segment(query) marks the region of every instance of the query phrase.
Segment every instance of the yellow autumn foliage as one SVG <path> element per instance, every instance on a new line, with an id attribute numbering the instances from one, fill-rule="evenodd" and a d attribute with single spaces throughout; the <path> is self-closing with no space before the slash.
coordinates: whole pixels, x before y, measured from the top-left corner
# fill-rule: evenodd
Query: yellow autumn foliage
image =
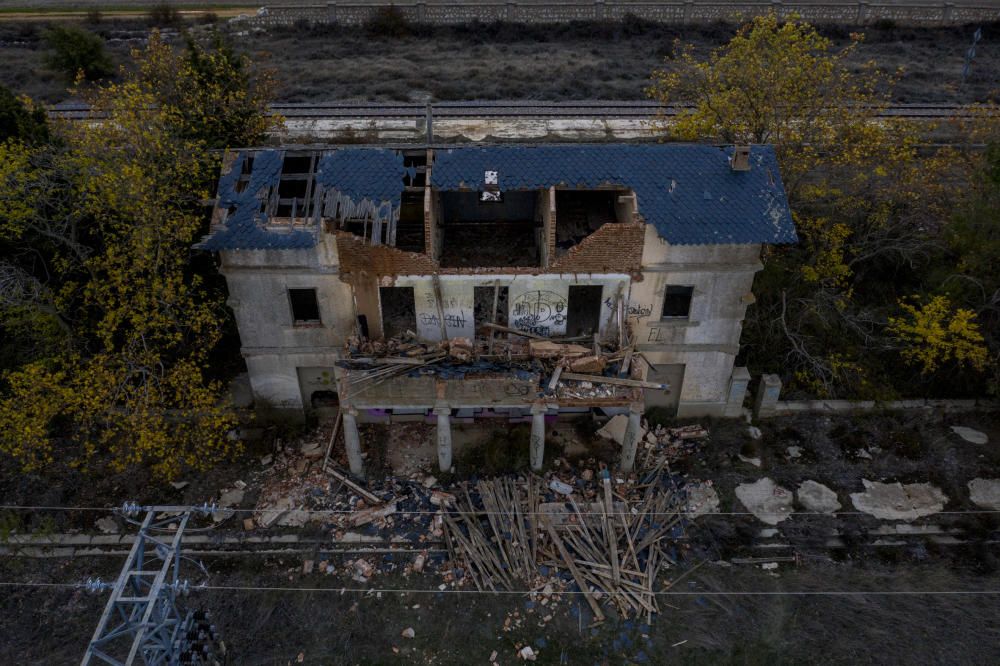
<path id="1" fill-rule="evenodd" d="M 68 267 L 53 297 L 74 328 L 75 345 L 57 356 L 29 362 L 3 376 L 0 398 L 0 451 L 19 459 L 27 470 L 37 470 L 59 458 L 75 465 L 84 465 L 99 455 L 118 471 L 143 464 L 161 478 L 173 478 L 186 467 L 204 469 L 239 450 L 239 442 L 228 435 L 238 422 L 221 384 L 206 377 L 209 354 L 220 340 L 226 312 L 220 295 L 206 289 L 202 276 L 191 270 L 191 248 L 205 229 L 204 205 L 218 169 L 218 159 L 211 149 L 223 135 L 247 144 L 257 141 L 275 120 L 264 115 L 266 89 L 241 90 L 233 85 L 240 73 L 209 51 L 195 57 L 178 54 L 154 34 L 144 50 L 133 53 L 137 68 L 123 71 L 121 80 L 84 93 L 85 100 L 105 118 L 102 123 L 67 123 L 56 127 L 64 146 L 58 153 L 59 176 L 70 183 L 73 211 L 91 244 L 84 255 L 52 265 Z M 25 229 L 16 222 L 39 214 L 35 203 L 23 193 L 39 189 L 46 180 L 32 176 L 30 154 L 13 145 L 0 147 L 0 183 L 21 181 L 10 201 L 0 193 L 1 232 L 10 239 Z M 215 126 L 197 126 L 212 114 Z"/>
<path id="2" fill-rule="evenodd" d="M 974 312 L 963 308 L 954 308 L 947 297 L 937 295 L 921 306 L 903 301 L 898 304 L 904 312 L 903 316 L 889 318 L 888 330 L 902 344 L 901 355 L 908 364 L 919 366 L 923 374 L 931 374 L 943 365 L 951 362 L 978 370 L 983 370 L 987 364 L 988 352 Z"/>

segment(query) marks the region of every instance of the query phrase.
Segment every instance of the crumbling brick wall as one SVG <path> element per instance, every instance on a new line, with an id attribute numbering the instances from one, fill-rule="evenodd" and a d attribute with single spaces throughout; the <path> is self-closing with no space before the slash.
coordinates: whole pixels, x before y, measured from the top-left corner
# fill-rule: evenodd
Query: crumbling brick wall
<path id="1" fill-rule="evenodd" d="M 428 274 L 438 272 L 440 267 L 426 254 L 405 251 L 385 245 L 371 245 L 364 239 L 344 230 L 336 233 L 341 273 L 348 274 L 358 274 L 365 273 L 380 277 L 389 275 Z"/>
<path id="2" fill-rule="evenodd" d="M 555 273 L 636 273 L 640 271 L 644 238 L 644 224 L 640 222 L 631 223 L 609 223 L 604 225 L 561 256 L 552 261 L 548 270 Z"/>

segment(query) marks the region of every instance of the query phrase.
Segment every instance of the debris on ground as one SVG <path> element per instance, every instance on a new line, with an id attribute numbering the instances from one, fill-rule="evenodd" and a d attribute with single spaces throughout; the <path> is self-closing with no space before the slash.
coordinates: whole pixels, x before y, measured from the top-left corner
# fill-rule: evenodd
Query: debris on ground
<path id="1" fill-rule="evenodd" d="M 95 525 L 103 534 L 115 534 L 119 532 L 119 527 L 117 522 L 113 516 L 107 516 L 98 519 L 95 521 Z"/>
<path id="2" fill-rule="evenodd" d="M 718 511 L 720 504 L 720 500 L 718 494 L 714 488 L 712 481 L 708 480 L 700 483 L 692 483 L 687 486 L 687 503 L 684 508 L 688 518 L 692 520 Z"/>
<path id="3" fill-rule="evenodd" d="M 978 506 L 988 509 L 1000 511 L 1000 479 L 992 479 L 976 478 L 968 483 L 971 501 Z"/>
<path id="4" fill-rule="evenodd" d="M 514 590 L 527 583 L 530 589 L 551 594 L 558 586 L 572 586 L 582 594 L 598 623 L 605 618 L 600 602 L 611 605 L 624 617 L 648 616 L 649 620 L 661 609 L 656 595 L 659 570 L 677 565 L 686 522 L 682 513 L 686 494 L 677 486 L 684 481 L 661 469 L 654 469 L 637 482 L 614 483 L 605 470 L 589 489 L 581 478 L 577 482 L 581 501 L 592 497 L 598 501 L 581 504 L 575 493 L 547 496 L 546 486 L 536 477 L 517 478 L 503 477 L 463 485 L 456 508 L 444 515 L 449 551 L 463 579 L 469 579 L 480 590 Z"/>
<path id="5" fill-rule="evenodd" d="M 529 646 L 524 646 L 518 653 L 518 657 L 523 660 L 528 661 L 536 661 L 537 656 L 534 650 Z"/>
<path id="6" fill-rule="evenodd" d="M 735 494 L 742 504 L 757 518 L 768 525 L 776 525 L 790 517 L 793 512 L 792 504 L 793 498 L 792 493 L 786 489 L 776 485 L 773 480 L 766 476 L 753 483 L 747 483 L 738 485 L 735 490 Z"/>
<path id="7" fill-rule="evenodd" d="M 865 479 L 861 481 L 865 488 L 864 492 L 850 494 L 851 499 L 856 509 L 883 520 L 903 520 L 908 522 L 924 516 L 932 515 L 942 511 L 948 499 L 941 490 L 928 483 L 916 483 L 910 484 L 873 482 Z"/>
<path id="8" fill-rule="evenodd" d="M 801 483 L 796 493 L 796 497 L 800 505 L 808 511 L 818 513 L 831 514 L 840 510 L 842 506 L 836 492 L 824 485 L 812 480 L 806 480 Z"/>
<path id="9" fill-rule="evenodd" d="M 981 445 L 987 444 L 989 440 L 987 434 L 971 428 L 963 426 L 951 426 L 951 431 L 964 440 L 971 443 Z"/>
<path id="10" fill-rule="evenodd" d="M 628 421 L 628 416 L 620 414 L 614 416 L 605 423 L 597 432 L 598 435 L 606 439 L 615 441 L 617 444 L 622 445 L 627 427 Z"/>
<path id="11" fill-rule="evenodd" d="M 408 627 L 402 631 L 401 634 L 402 637 L 408 639 L 413 639 L 415 636 L 415 631 L 412 627 Z"/>

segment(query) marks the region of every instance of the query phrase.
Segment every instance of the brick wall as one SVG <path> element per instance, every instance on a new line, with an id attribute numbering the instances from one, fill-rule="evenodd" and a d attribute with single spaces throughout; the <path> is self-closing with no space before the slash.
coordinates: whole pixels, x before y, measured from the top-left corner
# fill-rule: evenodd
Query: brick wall
<path id="1" fill-rule="evenodd" d="M 429 255 L 404 251 L 385 245 L 371 246 L 364 239 L 344 231 L 336 232 L 341 274 L 348 280 L 363 273 L 375 277 L 403 275 L 452 274 L 532 274 L 555 273 L 639 273 L 643 251 L 644 223 L 607 223 L 561 256 L 552 260 L 547 268 L 536 267 L 442 268 Z"/>
<path id="2" fill-rule="evenodd" d="M 638 273 L 640 269 L 645 231 L 643 223 L 607 223 L 550 263 L 548 271 L 554 273 Z"/>
<path id="3" fill-rule="evenodd" d="M 379 276 L 406 274 L 426 274 L 438 272 L 440 268 L 430 257 L 424 254 L 403 251 L 393 247 L 383 245 L 373 246 L 363 239 L 348 232 L 338 230 L 336 234 L 341 274 L 356 274 L 364 273 Z"/>

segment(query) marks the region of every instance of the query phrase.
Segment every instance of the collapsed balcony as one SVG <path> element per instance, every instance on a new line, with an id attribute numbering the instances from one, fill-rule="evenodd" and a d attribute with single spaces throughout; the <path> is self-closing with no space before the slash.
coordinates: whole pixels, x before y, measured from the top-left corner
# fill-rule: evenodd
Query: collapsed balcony
<path id="1" fill-rule="evenodd" d="M 347 344 L 345 358 L 337 363 L 344 401 L 357 407 L 378 408 L 430 408 L 438 401 L 477 407 L 523 407 L 538 401 L 558 404 L 564 407 L 598 407 L 623 406 L 642 400 L 641 389 L 667 390 L 667 385 L 642 381 L 641 355 L 631 345 L 623 349 L 616 344 L 593 343 L 587 346 L 518 333 L 500 325 L 487 325 L 487 335 L 478 339 L 454 338 L 438 343 L 421 342 L 410 332 L 382 341 L 353 338 Z"/>

